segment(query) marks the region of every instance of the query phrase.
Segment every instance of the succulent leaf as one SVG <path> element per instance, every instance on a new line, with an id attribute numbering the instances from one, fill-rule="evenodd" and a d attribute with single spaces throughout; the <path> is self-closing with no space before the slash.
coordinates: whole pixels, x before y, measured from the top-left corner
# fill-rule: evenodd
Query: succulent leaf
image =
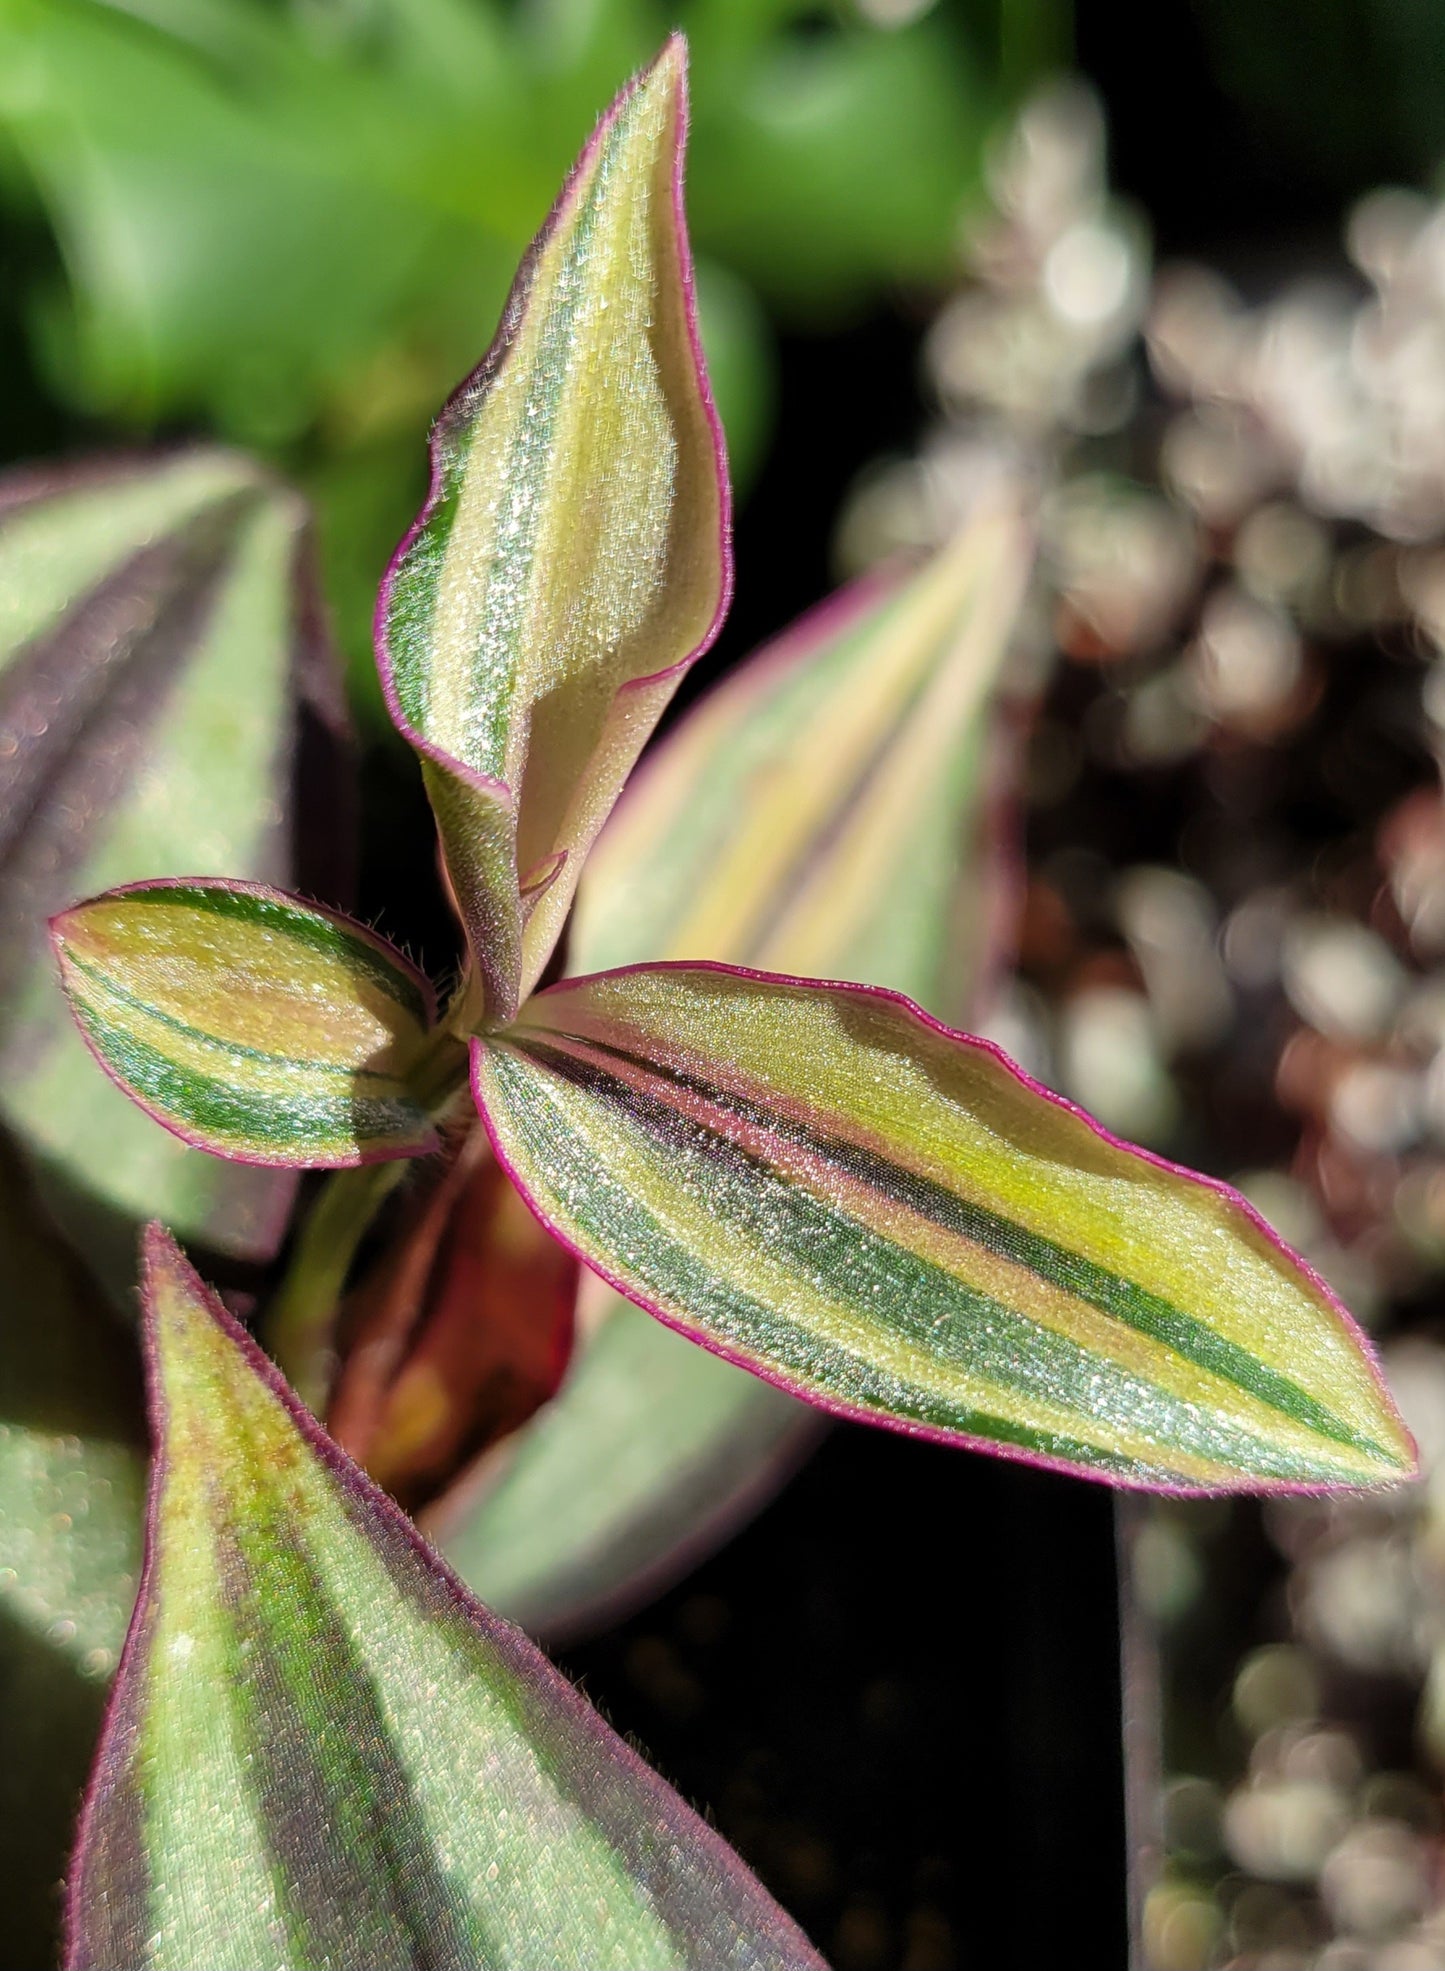
<path id="1" fill-rule="evenodd" d="M 916 570 L 871 575 L 819 606 L 706 695 L 655 747 L 631 781 L 584 869 L 568 938 L 576 971 L 691 956 L 866 980 L 905 992 L 940 1015 L 976 1019 L 1002 921 L 997 759 L 1017 716 L 999 701 L 1028 559 L 1024 528 L 1004 503 L 980 512 L 945 551 Z M 429 1508 L 424 1521 L 462 1574 L 489 1603 L 554 1643 L 567 1640 L 669 1578 L 792 1470 L 819 1432 L 816 1410 L 673 1332 L 595 1281 L 563 1387 L 475 1476 Z"/>
<path id="2" fill-rule="evenodd" d="M 339 706 L 309 562 L 309 523 L 302 501 L 243 457 L 200 451 L 14 475 L 0 482 L 0 1106 L 55 1217 L 117 1296 L 130 1305 L 137 1219 L 159 1209 L 186 1234 L 242 1259 L 269 1257 L 283 1229 L 293 1181 L 283 1172 L 239 1169 L 195 1153 L 158 1128 L 95 1070 L 56 989 L 45 921 L 76 898 L 125 883 L 191 872 L 289 884 L 345 901 L 351 845 Z"/>
<path id="3" fill-rule="evenodd" d="M 570 968 L 585 973 L 650 960 L 699 958 L 826 977 L 852 978 L 906 992 L 940 1013 L 969 1004 L 988 953 L 987 911 L 977 908 L 992 709 L 1028 569 L 1028 543 L 1017 515 L 1002 505 L 982 511 L 947 547 L 915 571 L 892 568 L 859 581 L 820 606 L 707 695 L 641 768 L 599 841 L 581 881 L 569 944 Z"/>

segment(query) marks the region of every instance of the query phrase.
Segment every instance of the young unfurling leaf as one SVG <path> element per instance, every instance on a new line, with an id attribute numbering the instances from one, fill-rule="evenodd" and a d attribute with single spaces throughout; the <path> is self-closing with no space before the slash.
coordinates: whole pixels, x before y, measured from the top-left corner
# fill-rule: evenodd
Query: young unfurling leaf
<path id="1" fill-rule="evenodd" d="M 431 497 L 384 582 L 378 613 L 379 659 L 394 718 L 419 753 L 490 1019 L 507 1019 L 535 983 L 560 932 L 586 853 L 682 672 L 716 632 L 730 584 L 726 467 L 698 344 L 680 181 L 686 112 L 684 48 L 676 37 L 607 111 L 522 266 L 492 350 L 443 411 L 434 433 Z"/>
<path id="2" fill-rule="evenodd" d="M 420 1057 L 435 1010 L 429 985 L 394 949 L 355 922 L 258 886 L 176 882 L 134 886 L 76 906 L 53 922 L 53 935 L 72 1009 L 101 1065 L 157 1120 L 192 1143 L 239 1161 L 309 1167 L 342 1166 L 426 1152 L 436 1143 L 436 1131 L 407 1078 Z"/>
<path id="3" fill-rule="evenodd" d="M 1393 1483 L 1414 1469 L 1413 1447 L 1357 1334 L 1329 1294 L 1233 1193 L 1132 1150 L 1026 1079 L 989 1045 L 950 1032 L 892 994 L 698 965 L 672 965 L 601 974 L 537 994 L 510 1029 L 474 1045 L 474 1093 L 497 1148 L 540 1216 L 612 1282 L 705 1344 L 839 1412 L 1131 1484 L 1187 1491 Z"/>
<path id="4" fill-rule="evenodd" d="M 147 1238 L 147 1331 L 157 1436 L 145 1578 L 85 1809 L 70 1884 L 70 1971 L 246 1971 L 277 1964 L 301 1970 L 558 1966 L 558 1971 L 715 1971 L 822 1971 L 820 1958 L 722 1842 L 619 1740 L 529 1642 L 469 1599 L 399 1514 L 322 1433 L 157 1227 Z"/>

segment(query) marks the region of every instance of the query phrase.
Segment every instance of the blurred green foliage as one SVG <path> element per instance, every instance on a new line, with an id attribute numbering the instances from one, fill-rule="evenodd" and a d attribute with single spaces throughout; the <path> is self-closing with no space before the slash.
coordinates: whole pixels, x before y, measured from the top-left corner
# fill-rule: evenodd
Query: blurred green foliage
<path id="1" fill-rule="evenodd" d="M 868 0 L 822 7 L 794 0 L 197 0 L 0 0 L 0 194 L 13 212 L 38 211 L 53 232 L 64 276 L 20 297 L 41 376 L 63 405 L 133 431 L 194 424 L 277 457 L 318 503 L 329 584 L 360 695 L 372 693 L 367 625 L 383 561 L 419 500 L 426 419 L 488 342 L 516 259 L 595 112 L 678 20 L 692 37 L 695 102 L 689 194 L 708 352 L 739 478 L 745 484 L 767 441 L 772 380 L 769 312 L 820 323 L 865 304 L 884 287 L 946 279 L 988 134 L 1039 69 L 1064 55 L 1058 0 L 960 0 L 948 6 Z"/>

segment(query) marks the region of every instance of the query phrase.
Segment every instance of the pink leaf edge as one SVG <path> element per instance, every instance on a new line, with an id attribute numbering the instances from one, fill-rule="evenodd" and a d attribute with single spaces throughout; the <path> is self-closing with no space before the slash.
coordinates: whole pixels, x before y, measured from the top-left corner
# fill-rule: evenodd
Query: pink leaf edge
<path id="1" fill-rule="evenodd" d="M 1247 1478 L 1215 1485 L 1176 1485 L 1088 1468 L 1058 1457 L 908 1419 L 891 1417 L 808 1389 L 744 1353 L 696 1331 L 593 1258 L 555 1222 L 530 1191 L 506 1149 L 481 1092 L 479 1067 L 487 1042 L 478 1036 L 470 1042 L 472 1098 L 496 1156 L 538 1222 L 597 1276 L 670 1329 L 829 1415 L 925 1441 L 966 1449 L 1124 1491 L 1163 1497 L 1197 1498 L 1246 1494 L 1313 1497 L 1371 1489 L 1369 1485 Z M 892 1004 L 938 1035 L 996 1061 L 1023 1089 L 1080 1120 L 1099 1141 L 1158 1170 L 1214 1192 L 1239 1213 L 1317 1291 L 1355 1343 L 1388 1412 L 1397 1420 L 1413 1461 L 1409 1470 L 1378 1482 L 1383 1487 L 1420 1477 L 1418 1445 L 1403 1423 L 1368 1336 L 1318 1272 L 1279 1235 L 1239 1191 L 1225 1181 L 1188 1168 L 1114 1135 L 1079 1105 L 1045 1086 L 1015 1063 L 995 1042 L 946 1025 L 905 995 L 883 987 L 775 973 L 708 960 L 669 960 L 638 963 L 559 981 L 532 995 L 540 999 L 607 979 L 674 971 L 715 973 L 788 988 L 839 993 Z"/>
<path id="2" fill-rule="evenodd" d="M 389 1496 L 331 1439 L 258 1344 L 195 1273 L 175 1239 L 159 1221 L 150 1221 L 141 1235 L 141 1337 L 152 1462 L 145 1514 L 143 1562 L 136 1601 L 103 1717 L 97 1749 L 79 1810 L 75 1842 L 64 1885 L 64 1971 L 77 1971 L 82 1961 L 84 1874 L 95 1835 L 101 1788 L 124 1759 L 140 1717 L 131 1687 L 139 1685 L 160 1561 L 160 1504 L 170 1466 L 166 1448 L 168 1412 L 160 1371 L 154 1281 L 163 1270 L 182 1282 L 281 1406 L 311 1451 L 361 1511 L 371 1513 L 414 1555 L 456 1613 L 485 1637 L 515 1674 L 546 1692 L 556 1712 L 595 1748 L 597 1763 L 623 1773 L 652 1801 L 656 1817 L 711 1859 L 741 1899 L 765 1904 L 789 1956 L 790 1971 L 828 1971 L 824 1960 L 751 1874 L 735 1851 L 627 1744 L 521 1630 L 492 1613 L 471 1592 Z"/>
<path id="3" fill-rule="evenodd" d="M 417 731 L 406 718 L 397 695 L 388 624 L 393 586 L 402 561 L 431 520 L 445 494 L 445 451 L 454 430 L 466 422 L 473 402 L 486 389 L 508 355 L 527 308 L 534 266 L 573 202 L 581 175 L 632 94 L 677 50 L 682 56 L 672 178 L 672 199 L 687 332 L 704 415 L 711 436 L 719 495 L 719 595 L 714 614 L 698 643 L 683 658 L 657 672 L 625 683 L 617 693 L 640 691 L 684 674 L 715 643 L 733 597 L 732 499 L 725 438 L 704 357 L 698 320 L 695 270 L 684 206 L 684 163 L 690 116 L 685 34 L 675 30 L 656 57 L 629 80 L 600 119 L 572 167 L 541 228 L 519 263 L 493 340 L 476 368 L 455 388 L 434 422 L 429 441 L 429 486 L 424 504 L 390 559 L 381 583 L 373 620 L 373 640 L 383 696 L 393 725 L 419 755 L 456 776 L 467 786 L 509 810 L 515 806 L 515 790 L 498 777 L 480 774 Z"/>

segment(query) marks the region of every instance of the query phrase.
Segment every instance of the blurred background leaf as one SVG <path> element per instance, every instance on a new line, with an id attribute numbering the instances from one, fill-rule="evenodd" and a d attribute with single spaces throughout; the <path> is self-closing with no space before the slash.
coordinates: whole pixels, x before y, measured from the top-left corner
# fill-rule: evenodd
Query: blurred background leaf
<path id="1" fill-rule="evenodd" d="M 350 886 L 351 832 L 341 715 L 312 575 L 308 516 L 297 497 L 239 454 L 203 451 L 13 477 L 0 487 L 0 832 L 0 1065 L 0 1111 L 55 1218 L 115 1296 L 129 1304 L 137 1223 L 151 1211 L 233 1260 L 266 1261 L 281 1240 L 295 1178 L 224 1163 L 179 1144 L 98 1073 L 60 998 L 45 920 L 77 898 L 120 883 L 185 873 L 233 874 L 333 894 Z"/>
<path id="2" fill-rule="evenodd" d="M 0 184 L 13 210 L 42 211 L 60 251 L 60 277 L 32 281 L 22 304 L 43 378 L 67 408 L 141 431 L 181 418 L 281 458 L 318 502 L 327 572 L 360 702 L 378 711 L 367 635 L 375 583 L 420 494 L 425 422 L 489 340 L 518 254 L 543 214 L 583 128 L 676 23 L 693 36 L 695 105 L 690 194 L 707 347 L 739 482 L 750 481 L 767 441 L 774 380 L 769 308 L 786 318 L 834 321 L 898 282 L 940 283 L 950 273 L 961 215 L 978 193 L 983 142 L 1040 63 L 1062 52 L 1051 0 L 972 0 L 967 9 L 803 4 L 798 0 L 693 0 L 673 10 L 648 1 L 314 0 L 272 7 L 261 0 L 5 0 L 0 9 Z"/>
<path id="3" fill-rule="evenodd" d="M 138 1363 L 80 1266 L 38 1227 L 36 1208 L 18 1165 L 5 1153 L 0 1156 L 0 1258 L 8 1309 L 5 1347 L 0 1352 L 0 1714 L 4 1719 L 4 1757 L 0 1761 L 0 1820 L 6 1857 L 6 1890 L 0 1961 L 9 1971 L 30 1971 L 55 1959 L 61 1877 L 109 1681 L 118 1661 L 139 1576 L 145 1462 Z"/>

